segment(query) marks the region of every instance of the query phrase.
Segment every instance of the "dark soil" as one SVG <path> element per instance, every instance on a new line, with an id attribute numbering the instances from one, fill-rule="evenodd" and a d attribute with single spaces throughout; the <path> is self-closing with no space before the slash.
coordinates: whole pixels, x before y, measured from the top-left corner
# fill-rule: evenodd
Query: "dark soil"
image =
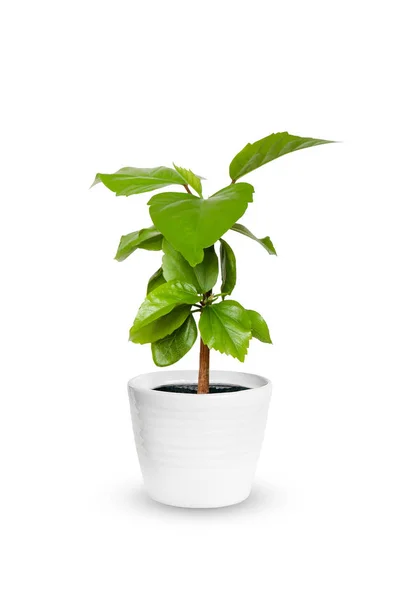
<path id="1" fill-rule="evenodd" d="M 160 391 L 176 393 L 189 394 L 197 394 L 197 384 L 178 384 L 176 385 L 163 385 L 153 389 L 156 391 Z M 242 391 L 250 389 L 250 388 L 245 387 L 226 384 L 211 384 L 209 392 L 210 394 L 235 392 Z"/>

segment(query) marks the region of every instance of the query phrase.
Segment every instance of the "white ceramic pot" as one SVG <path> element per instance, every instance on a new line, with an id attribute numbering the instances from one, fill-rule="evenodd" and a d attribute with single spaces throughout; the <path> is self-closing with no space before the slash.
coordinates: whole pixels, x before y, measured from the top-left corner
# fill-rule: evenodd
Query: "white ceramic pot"
<path id="1" fill-rule="evenodd" d="M 128 386 L 134 435 L 145 486 L 149 495 L 156 501 L 173 506 L 200 508 L 227 506 L 241 502 L 249 496 L 263 439 L 271 393 L 271 381 L 257 375 L 225 371 L 214 371 L 210 373 L 210 382 L 243 386 L 251 389 L 236 392 L 205 394 L 191 394 L 157 391 L 153 388 L 164 385 L 196 383 L 197 371 L 161 371 L 135 377 L 129 381 Z"/>

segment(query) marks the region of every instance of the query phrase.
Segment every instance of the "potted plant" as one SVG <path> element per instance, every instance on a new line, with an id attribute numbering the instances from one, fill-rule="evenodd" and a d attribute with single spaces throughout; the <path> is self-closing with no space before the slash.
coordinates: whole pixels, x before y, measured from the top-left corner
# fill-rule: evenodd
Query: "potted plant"
<path id="1" fill-rule="evenodd" d="M 243 148 L 233 159 L 229 168 L 230 184 L 206 199 L 202 193 L 202 178 L 181 167 L 134 168 L 125 167 L 113 174 L 98 173 L 93 184 L 101 182 L 118 196 L 152 192 L 168 186 L 182 186 L 183 190 L 158 192 L 148 201 L 151 225 L 121 237 L 115 259 L 122 262 L 138 249 L 162 252 L 160 267 L 148 280 L 147 293 L 130 330 L 130 341 L 139 344 L 150 344 L 154 362 L 159 368 L 175 364 L 193 347 L 200 331 L 200 355 L 198 371 L 162 371 L 138 376 L 130 380 L 128 386 L 135 441 L 145 485 L 150 496 L 159 502 L 182 507 L 219 507 L 241 502 L 249 495 L 263 438 L 271 392 L 271 382 L 262 376 L 237 372 L 210 371 L 210 348 L 244 362 L 251 338 L 255 338 L 264 343 L 272 343 L 266 321 L 258 312 L 244 307 L 232 297 L 236 282 L 236 264 L 234 251 L 222 236 L 230 229 L 255 240 L 271 255 L 277 254 L 270 237 L 258 238 L 239 222 L 253 198 L 254 187 L 241 179 L 268 162 L 294 151 L 331 142 L 326 140 L 300 137 L 283 132 L 270 135 Z M 221 280 L 219 292 L 214 291 L 219 275 Z M 217 243 L 219 247 L 219 260 L 215 247 Z"/>

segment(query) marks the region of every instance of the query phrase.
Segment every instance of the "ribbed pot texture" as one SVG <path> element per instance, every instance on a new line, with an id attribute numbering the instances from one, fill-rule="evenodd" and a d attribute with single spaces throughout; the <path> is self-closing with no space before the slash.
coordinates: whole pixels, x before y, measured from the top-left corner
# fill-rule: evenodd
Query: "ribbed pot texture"
<path id="1" fill-rule="evenodd" d="M 128 387 L 135 442 L 145 486 L 149 495 L 158 502 L 179 507 L 206 508 L 227 506 L 241 502 L 249 496 L 263 439 L 271 394 L 271 381 L 257 375 L 224 371 L 212 371 L 209 378 L 212 383 L 238 385 L 252 389 L 237 392 L 206 394 L 190 394 L 155 391 L 155 387 L 173 384 L 194 384 L 197 380 L 197 371 L 164 371 L 139 376 L 129 380 Z"/>

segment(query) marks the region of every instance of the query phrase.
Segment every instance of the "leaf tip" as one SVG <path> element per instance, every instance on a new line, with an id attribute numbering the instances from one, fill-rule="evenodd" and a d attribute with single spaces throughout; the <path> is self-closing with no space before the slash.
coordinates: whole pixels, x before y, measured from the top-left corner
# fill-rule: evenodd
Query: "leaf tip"
<path id="1" fill-rule="evenodd" d="M 101 174 L 99 173 L 97 173 L 93 182 L 89 188 L 90 189 L 94 187 L 96 185 L 101 182 Z"/>

